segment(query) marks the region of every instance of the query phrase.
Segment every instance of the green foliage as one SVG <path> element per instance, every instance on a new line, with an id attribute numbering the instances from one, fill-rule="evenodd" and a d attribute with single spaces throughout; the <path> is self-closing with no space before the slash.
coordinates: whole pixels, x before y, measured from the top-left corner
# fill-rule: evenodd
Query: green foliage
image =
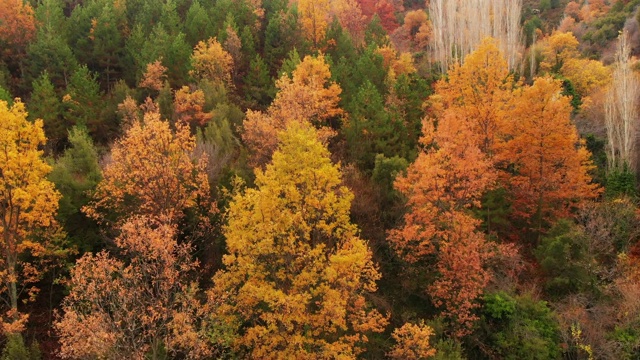
<path id="1" fill-rule="evenodd" d="M 551 9 L 551 0 L 540 0 L 539 8 L 541 11 L 545 11 Z"/>
<path id="2" fill-rule="evenodd" d="M 626 22 L 628 17 L 632 16 L 633 12 L 640 3 L 640 0 L 632 0 L 625 5 L 623 1 L 616 1 L 610 10 L 607 14 L 593 21 L 589 26 L 590 30 L 584 35 L 582 39 L 598 45 L 605 45 L 609 41 L 615 39 L 623 28 Z"/>
<path id="3" fill-rule="evenodd" d="M 582 99 L 579 93 L 578 93 L 570 80 L 562 77 L 558 76 L 562 81 L 563 88 L 562 95 L 567 96 L 571 99 L 571 104 L 573 108 L 573 112 L 574 114 L 579 111 L 582 104 Z"/>
<path id="4" fill-rule="evenodd" d="M 267 64 L 270 68 L 270 74 L 280 76 L 284 67 L 284 62 L 291 59 L 292 52 L 295 52 L 298 58 L 296 64 L 300 62 L 300 58 L 295 47 L 300 47 L 302 36 L 298 24 L 298 19 L 297 12 L 291 10 L 286 11 L 279 11 L 269 16 L 265 32 L 264 45 L 264 58 Z M 289 74 L 295 67 L 286 70 Z"/>
<path id="5" fill-rule="evenodd" d="M 341 57 L 337 63 L 332 67 L 332 75 L 335 80 L 342 88 L 341 99 L 342 107 L 351 112 L 354 99 L 362 89 L 369 85 L 364 84 L 368 82 L 373 85 L 380 96 L 384 97 L 388 92 L 386 81 L 386 73 L 383 62 L 382 56 L 376 52 L 377 47 L 369 46 L 361 52 L 354 58 L 349 58 Z"/>
<path id="6" fill-rule="evenodd" d="M 273 80 L 270 76 L 268 67 L 260 55 L 256 55 L 256 57 L 250 62 L 248 74 L 244 78 L 244 93 L 249 106 L 255 109 L 264 110 L 271 102 L 275 96 L 276 91 Z"/>
<path id="7" fill-rule="evenodd" d="M 464 355 L 464 351 L 461 344 L 451 339 L 440 339 L 433 345 L 436 350 L 436 354 L 429 360 L 463 360 L 467 358 Z"/>
<path id="8" fill-rule="evenodd" d="M 605 193 L 608 198 L 616 198 L 626 196 L 633 198 L 636 198 L 638 194 L 637 189 L 637 182 L 635 174 L 629 168 L 625 163 L 622 169 L 614 169 L 609 171 L 606 178 Z"/>
<path id="9" fill-rule="evenodd" d="M 542 29 L 543 24 L 541 20 L 538 16 L 533 16 L 532 18 L 526 21 L 523 27 L 523 31 L 525 35 L 525 41 L 526 39 L 525 45 L 529 46 L 533 43 L 533 39 L 536 29 Z"/>
<path id="10" fill-rule="evenodd" d="M 504 292 L 498 292 L 485 295 L 482 315 L 478 330 L 483 339 L 484 349 L 490 349 L 491 354 L 483 354 L 480 358 L 497 358 L 509 360 L 532 359 L 548 360 L 561 358 L 559 325 L 555 315 L 549 308 L 546 302 L 533 299 L 530 295 L 513 296 Z"/>
<path id="11" fill-rule="evenodd" d="M 36 40 L 29 45 L 27 49 L 28 59 L 26 67 L 27 80 L 38 78 L 45 71 L 49 74 L 52 82 L 58 87 L 66 86 L 72 73 L 77 69 L 78 65 L 70 47 L 62 37 L 52 32 L 38 33 Z"/>
<path id="12" fill-rule="evenodd" d="M 594 164 L 597 168 L 591 173 L 594 183 L 597 183 L 601 185 L 605 185 L 607 176 L 607 156 L 605 147 L 607 143 L 602 139 L 593 134 L 587 134 L 585 138 L 586 142 L 586 146 L 589 151 L 592 155 L 592 159 Z"/>
<path id="13" fill-rule="evenodd" d="M 401 121 L 405 124 L 407 149 L 409 149 L 407 156 L 408 161 L 413 161 L 417 156 L 418 139 L 421 135 L 422 125 L 422 120 L 425 115 L 423 107 L 424 99 L 430 95 L 432 91 L 427 80 L 415 74 L 401 74 L 393 84 L 393 94 L 396 100 L 388 105 L 389 111 L 394 119 Z"/>
<path id="14" fill-rule="evenodd" d="M 192 3 L 187 12 L 184 24 L 186 42 L 193 48 L 200 41 L 202 41 L 214 36 L 215 32 L 214 28 L 205 8 L 200 3 L 200 1 L 196 0 L 192 2 Z"/>
<path id="15" fill-rule="evenodd" d="M 10 92 L 1 86 L 0 87 L 0 100 L 5 101 L 7 102 L 10 107 L 13 103 L 13 98 L 10 93 Z"/>
<path id="16" fill-rule="evenodd" d="M 571 221 L 563 219 L 557 223 L 543 239 L 535 251 L 535 255 L 546 278 L 545 288 L 550 295 L 557 297 L 580 292 L 595 291 L 597 279 L 590 270 L 595 261 L 594 254 L 590 254 L 587 244 L 587 235 L 574 225 Z"/>
<path id="17" fill-rule="evenodd" d="M 432 360 L 463 360 L 467 358 L 462 345 L 460 342 L 454 339 L 446 337 L 445 333 L 445 329 L 447 326 L 442 318 L 437 318 L 433 320 L 427 321 L 426 324 L 434 330 L 434 335 L 432 340 L 433 346 L 436 350 L 436 355 L 428 359 Z"/>
<path id="18" fill-rule="evenodd" d="M 97 76 L 93 73 L 85 66 L 80 66 L 73 74 L 66 89 L 66 93 L 63 97 L 62 102 L 64 110 L 63 116 L 67 129 L 69 126 L 78 125 L 85 126 L 88 130 L 91 136 L 99 143 L 106 143 L 117 130 L 113 124 L 106 123 L 100 116 L 100 112 L 95 110 L 101 109 L 103 104 L 102 93 L 97 82 Z"/>
<path id="19" fill-rule="evenodd" d="M 503 292 L 498 292 L 490 295 L 486 295 L 484 300 L 485 302 L 483 311 L 489 316 L 493 319 L 498 320 L 507 320 L 513 317 L 516 310 L 517 305 L 517 301 L 507 294 Z"/>
<path id="20" fill-rule="evenodd" d="M 350 156 L 361 169 L 370 174 L 374 168 L 376 154 L 382 154 L 388 157 L 399 156 L 404 158 L 408 157 L 410 150 L 405 142 L 406 138 L 406 131 L 402 123 L 391 118 L 390 114 L 386 111 L 383 98 L 373 84 L 366 81 L 359 91 L 349 107 L 351 115 L 349 123 L 344 129 Z"/>
<path id="21" fill-rule="evenodd" d="M 280 76 L 283 74 L 287 74 L 288 78 L 292 78 L 292 74 L 293 72 L 301 61 L 301 58 L 296 48 L 293 48 L 288 54 L 286 59 L 283 61 L 282 66 L 277 74 Z"/>
<path id="22" fill-rule="evenodd" d="M 42 357 L 38 344 L 34 341 L 28 348 L 25 344 L 22 335 L 18 333 L 19 334 L 9 334 L 7 337 L 7 341 L 5 347 L 2 352 L 0 356 L 0 360 L 40 360 Z"/>
<path id="23" fill-rule="evenodd" d="M 89 202 L 89 193 L 94 189 L 101 179 L 101 171 L 98 161 L 98 153 L 86 129 L 79 127 L 73 127 L 69 132 L 69 140 L 70 146 L 54 164 L 49 179 L 55 184 L 57 189 L 62 195 L 57 216 L 58 221 L 62 224 L 72 243 L 82 251 L 88 251 L 95 250 L 99 240 L 97 227 L 94 221 L 89 219 L 79 210 Z"/>
<path id="24" fill-rule="evenodd" d="M 375 164 L 372 175 L 372 180 L 379 184 L 384 189 L 389 192 L 396 191 L 393 187 L 393 184 L 397 176 L 405 171 L 409 164 L 406 159 L 396 156 L 389 158 L 386 157 L 382 154 L 377 154 L 375 158 Z"/>
<path id="25" fill-rule="evenodd" d="M 488 191 L 483 196 L 481 202 L 481 207 L 473 209 L 474 213 L 477 218 L 482 220 L 482 227 L 485 232 L 491 235 L 498 235 L 498 237 L 503 238 L 507 237 L 511 231 L 509 218 L 512 212 L 511 204 L 508 191 L 504 187 L 499 187 Z"/>
<path id="26" fill-rule="evenodd" d="M 609 335 L 610 339 L 616 343 L 617 347 L 617 354 L 622 359 L 636 359 L 640 358 L 640 323 L 636 320 L 626 325 L 628 326 L 620 327 L 616 326 L 615 330 Z"/>
<path id="27" fill-rule="evenodd" d="M 371 46 L 379 47 L 388 44 L 389 40 L 386 31 L 382 25 L 381 21 L 377 14 L 375 14 L 372 19 L 367 26 L 365 30 L 365 43 Z"/>
<path id="28" fill-rule="evenodd" d="M 56 92 L 47 72 L 46 72 L 33 82 L 33 91 L 28 106 L 30 120 L 42 119 L 44 124 L 44 129 L 47 139 L 49 148 L 55 151 L 61 150 L 66 143 L 67 135 L 67 128 L 71 125 L 62 116 L 62 104 L 58 94 Z"/>

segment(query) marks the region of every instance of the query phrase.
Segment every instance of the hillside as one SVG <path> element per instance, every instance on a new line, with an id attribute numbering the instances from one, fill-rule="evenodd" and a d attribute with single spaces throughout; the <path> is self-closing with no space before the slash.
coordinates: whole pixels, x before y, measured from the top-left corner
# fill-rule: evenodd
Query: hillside
<path id="1" fill-rule="evenodd" d="M 479 359 L 640 359 L 640 216 L 638 178 L 640 162 L 639 0 L 0 0 L 0 299 L 0 359 Z"/>

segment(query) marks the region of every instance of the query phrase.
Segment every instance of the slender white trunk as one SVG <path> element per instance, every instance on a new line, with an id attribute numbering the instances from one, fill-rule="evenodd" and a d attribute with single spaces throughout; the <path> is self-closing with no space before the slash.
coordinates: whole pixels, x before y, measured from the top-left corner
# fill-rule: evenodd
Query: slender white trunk
<path id="1" fill-rule="evenodd" d="M 618 37 L 618 46 L 616 54 L 616 61 L 611 86 L 607 94 L 605 106 L 605 125 L 607 129 L 609 164 L 610 170 L 621 169 L 626 163 L 632 171 L 637 171 L 636 146 L 639 126 L 638 111 L 638 101 L 640 94 L 640 81 L 631 68 L 629 34 L 625 31 Z"/>
<path id="2" fill-rule="evenodd" d="M 434 62 L 438 62 L 442 71 L 445 72 L 451 64 L 458 61 L 462 62 L 465 56 L 472 52 L 484 38 L 490 36 L 497 39 L 511 69 L 520 71 L 523 45 L 520 24 L 520 19 L 522 8 L 522 0 L 431 0 L 429 7 L 429 12 L 433 27 L 433 39 L 431 47 L 432 58 Z"/>

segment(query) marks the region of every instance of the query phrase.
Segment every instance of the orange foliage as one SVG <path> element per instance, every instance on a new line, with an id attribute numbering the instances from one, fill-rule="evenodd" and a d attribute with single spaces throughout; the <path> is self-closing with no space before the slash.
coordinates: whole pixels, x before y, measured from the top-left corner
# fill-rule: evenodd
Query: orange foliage
<path id="1" fill-rule="evenodd" d="M 414 10 L 408 12 L 405 16 L 403 25 L 417 49 L 426 49 L 431 38 L 432 34 L 432 25 L 425 10 Z"/>
<path id="2" fill-rule="evenodd" d="M 395 79 L 399 75 L 415 73 L 416 69 L 413 63 L 413 59 L 410 53 L 404 53 L 398 54 L 394 48 L 388 45 L 376 49 L 376 52 L 382 56 L 384 65 L 388 72 L 391 79 Z"/>
<path id="3" fill-rule="evenodd" d="M 435 94 L 429 99 L 436 115 L 441 115 L 447 109 L 469 119 L 472 128 L 469 139 L 477 145 L 480 150 L 491 157 L 495 154 L 498 140 L 498 131 L 507 116 L 506 112 L 513 96 L 514 80 L 510 74 L 506 60 L 497 45 L 495 39 L 487 38 L 482 43 L 477 50 L 466 57 L 463 65 L 454 64 L 448 73 L 450 79 L 438 81 L 435 86 Z"/>
<path id="4" fill-rule="evenodd" d="M 589 153 L 571 121 L 570 116 L 572 108 L 567 97 L 561 95 L 562 87 L 560 81 L 546 77 L 537 79 L 531 87 L 525 88 L 516 100 L 507 125 L 509 135 L 501 150 L 500 160 L 504 169 L 513 169 L 502 173 L 505 184 L 510 187 L 514 197 L 513 202 L 514 216 L 526 219 L 539 231 L 544 220 L 553 220 L 569 216 L 569 211 L 573 205 L 582 200 L 596 197 L 599 192 L 597 185 L 592 183 L 588 172 L 594 167 L 591 162 Z"/>
<path id="5" fill-rule="evenodd" d="M 471 217 L 467 210 L 472 206 L 478 206 L 482 194 L 494 183 L 496 176 L 491 163 L 473 141 L 473 120 L 450 110 L 439 120 L 437 130 L 429 120 L 422 121 L 424 137 L 420 140 L 428 150 L 421 153 L 407 171 L 407 175 L 396 179 L 395 187 L 407 197 L 407 205 L 410 210 L 404 217 L 404 227 L 390 231 L 389 239 L 400 255 L 410 262 L 416 262 L 432 254 L 437 254 L 440 277 L 430 289 L 436 305 L 445 308 L 444 314 L 454 320 L 455 336 L 466 335 L 476 318 L 471 311 L 478 306 L 476 301 L 491 276 L 484 268 L 491 254 L 482 235 L 475 230 L 479 222 Z"/>
<path id="6" fill-rule="evenodd" d="M 189 126 L 181 122 L 177 122 L 175 133 L 171 131 L 168 122 L 161 120 L 158 113 L 144 113 L 143 122 L 135 122 L 126 132 L 123 138 L 117 141 L 111 151 L 111 160 L 106 166 L 103 173 L 104 178 L 96 188 L 92 201 L 82 210 L 90 217 L 104 221 L 107 214 L 115 214 L 117 220 L 133 215 L 147 215 L 154 218 L 172 222 L 182 217 L 183 210 L 196 206 L 199 201 L 206 202 L 209 196 L 209 185 L 205 169 L 207 158 L 202 156 L 195 164 L 192 158 L 196 140 L 190 133 Z"/>
<path id="7" fill-rule="evenodd" d="M 29 42 L 34 39 L 36 32 L 36 20 L 34 16 L 34 11 L 30 4 L 22 0 L 0 0 L 0 46 L 2 46 L 3 57 L 15 56 L 23 52 Z"/>
<path id="8" fill-rule="evenodd" d="M 321 41 L 324 39 L 328 25 L 329 7 L 329 0 L 298 0 L 298 9 L 303 32 L 308 41 L 312 43 L 315 48 L 317 48 Z"/>
<path id="9" fill-rule="evenodd" d="M 288 124 L 294 121 L 301 122 L 309 122 L 320 128 L 320 134 L 327 138 L 333 135 L 333 131 L 329 125 L 328 120 L 343 115 L 343 110 L 338 107 L 339 95 L 342 91 L 339 85 L 334 82 L 330 82 L 331 73 L 328 65 L 322 56 L 316 57 L 307 56 L 297 67 L 293 72 L 291 79 L 285 74 L 276 82 L 276 86 L 279 90 L 272 104 L 266 113 L 251 111 L 247 111 L 247 117 L 244 122 L 244 130 L 242 138 L 252 153 L 250 163 L 254 166 L 264 165 L 269 159 L 277 144 L 277 134 L 286 128 Z"/>
<path id="10" fill-rule="evenodd" d="M 205 94 L 201 89 L 193 90 L 186 86 L 185 86 L 175 92 L 174 106 L 174 110 L 178 119 L 187 123 L 196 125 L 203 126 L 212 118 L 212 114 L 204 112 L 203 108 L 205 104 Z"/>
<path id="11" fill-rule="evenodd" d="M 149 88 L 150 90 L 159 91 L 162 89 L 167 78 L 166 72 L 167 68 L 162 65 L 162 58 L 152 63 L 147 64 L 146 71 L 143 78 L 140 82 L 139 87 Z"/>
<path id="12" fill-rule="evenodd" d="M 120 236 L 114 240 L 126 260 L 115 259 L 104 252 L 93 255 L 89 253 L 79 259 L 71 274 L 69 295 L 64 299 L 62 307 L 64 314 L 54 325 L 60 337 L 62 358 L 123 358 L 139 360 L 146 359 L 148 354 L 156 354 L 164 350 L 173 355 L 181 354 L 191 359 L 200 359 L 211 355 L 206 338 L 199 333 L 200 306 L 197 298 L 197 285 L 188 280 L 189 273 L 195 270 L 198 265 L 190 257 L 191 248 L 186 244 L 178 244 L 175 238 L 176 230 L 174 226 L 158 223 L 143 217 L 134 217 L 122 226 Z"/>
<path id="13" fill-rule="evenodd" d="M 331 2 L 331 15 L 336 17 L 342 27 L 348 31 L 356 44 L 361 44 L 364 39 L 365 17 L 362 13 L 360 6 L 356 0 L 335 0 Z"/>
<path id="14" fill-rule="evenodd" d="M 376 3 L 375 10 L 380 19 L 381 24 L 389 33 L 395 30 L 398 26 L 397 20 L 395 14 L 395 9 L 392 3 L 389 2 L 389 0 L 381 0 Z"/>

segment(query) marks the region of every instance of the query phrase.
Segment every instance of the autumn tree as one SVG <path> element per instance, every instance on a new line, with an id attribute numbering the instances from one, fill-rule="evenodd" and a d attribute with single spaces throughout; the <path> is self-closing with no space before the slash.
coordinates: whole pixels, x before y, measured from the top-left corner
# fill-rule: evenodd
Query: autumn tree
<path id="1" fill-rule="evenodd" d="M 331 8 L 331 15 L 335 16 L 343 29 L 347 30 L 356 44 L 361 44 L 364 39 L 365 17 L 362 13 L 360 6 L 356 0 L 335 0 L 330 2 Z"/>
<path id="2" fill-rule="evenodd" d="M 509 71 L 507 62 L 499 48 L 496 40 L 487 37 L 482 43 L 477 50 L 466 57 L 463 65 L 454 64 L 449 71 L 448 79 L 442 79 L 435 84 L 435 94 L 429 99 L 436 116 L 441 116 L 447 112 L 454 112 L 468 119 L 472 128 L 470 140 L 474 141 L 481 151 L 491 157 L 496 153 L 500 135 L 500 128 L 502 127 L 513 97 L 514 81 Z"/>
<path id="3" fill-rule="evenodd" d="M 423 263 L 431 256 L 437 256 L 438 279 L 428 287 L 428 292 L 437 306 L 442 308 L 445 316 L 452 320 L 451 327 L 455 336 L 467 335 L 477 317 L 472 311 L 479 306 L 478 300 L 490 278 L 486 265 L 491 256 L 491 251 L 482 234 L 478 231 L 479 221 L 470 215 L 468 209 L 473 206 L 479 206 L 481 196 L 497 179 L 491 163 L 472 139 L 474 135 L 472 128 L 474 119 L 450 111 L 438 120 L 437 129 L 429 118 L 423 121 L 423 137 L 420 141 L 427 150 L 420 153 L 414 163 L 409 166 L 407 174 L 396 179 L 395 188 L 407 197 L 408 212 L 404 215 L 402 226 L 389 232 L 389 239 L 398 254 L 411 263 Z"/>
<path id="4" fill-rule="evenodd" d="M 232 69 L 234 65 L 232 56 L 223 48 L 216 38 L 210 38 L 206 41 L 200 41 L 194 49 L 191 59 L 192 69 L 189 74 L 196 79 L 201 80 L 205 79 L 210 81 L 219 82 L 229 85 L 231 84 L 231 77 Z"/>
<path id="5" fill-rule="evenodd" d="M 205 93 L 200 89 L 192 89 L 186 86 L 185 86 L 175 92 L 174 109 L 177 119 L 193 125 L 204 126 L 213 116 L 209 113 L 204 111 L 205 101 Z"/>
<path id="6" fill-rule="evenodd" d="M 121 234 L 114 240 L 122 258 L 115 258 L 104 251 L 94 255 L 90 253 L 79 259 L 71 274 L 69 295 L 64 299 L 62 306 L 63 314 L 54 325 L 60 337 L 61 348 L 60 355 L 66 359 L 78 359 L 97 358 L 164 359 L 167 355 L 198 359 L 211 355 L 205 339 L 198 330 L 200 305 L 197 299 L 198 286 L 189 278 L 198 265 L 191 258 L 191 247 L 187 244 L 177 242 L 175 226 L 156 222 L 144 217 L 133 217 L 121 226 Z"/>
<path id="7" fill-rule="evenodd" d="M 2 47 L 2 55 L 5 59 L 9 60 L 11 56 L 17 56 L 24 52 L 27 45 L 36 35 L 36 22 L 33 9 L 29 3 L 22 0 L 2 0 L 0 3 L 0 44 Z"/>
<path id="8" fill-rule="evenodd" d="M 317 49 L 321 41 L 324 39 L 328 25 L 329 5 L 329 0 L 298 0 L 298 9 L 300 16 L 300 20 L 305 38 L 313 44 L 313 47 Z"/>
<path id="9" fill-rule="evenodd" d="M 214 286 L 209 292 L 209 306 L 214 329 L 227 328 L 232 334 L 232 346 L 239 356 L 268 359 L 283 358 L 355 358 L 367 341 L 367 333 L 382 331 L 387 320 L 368 305 L 364 295 L 376 291 L 376 280 L 380 277 L 366 242 L 357 236 L 357 228 L 349 221 L 349 210 L 353 195 L 341 183 L 339 167 L 331 163 L 328 150 L 318 141 L 314 129 L 308 125 L 293 123 L 280 136 L 280 145 L 266 171 L 256 170 L 256 188 L 235 194 L 230 204 L 227 216 L 228 222 L 224 229 L 229 255 L 224 257 L 225 269 L 214 276 Z"/>
<path id="10" fill-rule="evenodd" d="M 315 57 L 307 56 L 295 69 L 292 74 L 292 79 L 284 73 L 276 83 L 277 93 L 272 104 L 265 113 L 252 111 L 247 111 L 247 117 L 243 124 L 244 130 L 242 137 L 244 141 L 253 153 L 250 161 L 252 165 L 264 165 L 269 159 L 277 145 L 277 133 L 285 129 L 292 121 L 312 123 L 322 130 L 320 135 L 326 138 L 334 134 L 330 120 L 342 115 L 343 111 L 339 106 L 341 89 L 339 85 L 331 81 L 331 73 L 328 65 L 323 57 Z"/>
<path id="11" fill-rule="evenodd" d="M 397 20 L 395 14 L 395 9 L 393 5 L 390 1 L 386 0 L 377 1 L 375 9 L 376 13 L 380 19 L 380 23 L 387 32 L 391 32 L 395 30 L 398 26 Z"/>
<path id="12" fill-rule="evenodd" d="M 537 79 L 531 87 L 524 88 L 516 101 L 510 114 L 508 128 L 508 139 L 504 144 L 499 161 L 506 170 L 502 175 L 513 194 L 514 216 L 526 220 L 534 231 L 540 233 L 545 222 L 568 216 L 571 209 L 577 202 L 596 197 L 599 191 L 596 184 L 592 184 L 589 172 L 593 167 L 589 153 L 571 121 L 570 115 L 572 109 L 568 98 L 561 95 L 562 87 L 559 81 L 546 77 Z"/>
<path id="13" fill-rule="evenodd" d="M 98 185 L 93 195 L 93 199 L 84 209 L 87 215 L 98 220 L 121 220 L 132 215 L 145 215 L 171 222 L 181 218 L 185 209 L 195 207 L 199 202 L 206 203 L 209 196 L 209 186 L 205 170 L 207 160 L 206 156 L 194 162 L 192 156 L 195 146 L 195 137 L 191 136 L 189 126 L 181 122 L 177 122 L 175 133 L 171 130 L 168 122 L 161 120 L 158 112 L 146 112 L 142 121 L 132 124 L 123 137 L 117 141 L 111 150 L 110 159 L 103 171 L 103 179 Z"/>
<path id="14" fill-rule="evenodd" d="M 430 343 L 430 338 L 434 333 L 433 329 L 423 323 L 415 324 L 407 323 L 393 331 L 392 336 L 396 343 L 388 355 L 391 359 L 414 360 L 420 360 L 432 357 L 437 353 Z"/>
<path id="15" fill-rule="evenodd" d="M 0 176 L 0 227 L 2 256 L 0 278 L 5 286 L 2 291 L 5 309 L 2 319 L 2 329 L 4 333 L 20 332 L 27 318 L 26 314 L 21 314 L 18 309 L 19 299 L 25 290 L 33 296 L 36 288 L 27 289 L 27 286 L 38 280 L 38 271 L 33 265 L 25 261 L 28 255 L 35 257 L 42 256 L 46 251 L 45 245 L 37 240 L 43 228 L 52 227 L 60 196 L 53 184 L 45 178 L 52 168 L 41 158 L 43 152 L 38 149 L 46 142 L 41 119 L 34 122 L 27 121 L 27 114 L 23 103 L 17 100 L 10 108 L 5 101 L 0 101 Z"/>
<path id="16" fill-rule="evenodd" d="M 607 87 L 611 80 L 611 70 L 600 61 L 591 59 L 571 58 L 565 61 L 561 69 L 561 73 L 571 82 L 578 94 L 584 98 L 595 92 Z"/>
<path id="17" fill-rule="evenodd" d="M 158 92 L 162 89 L 167 78 L 166 73 L 168 69 L 162 65 L 162 60 L 160 59 L 148 64 L 147 64 L 145 72 L 138 86 L 144 88 L 154 91 Z"/>
<path id="18" fill-rule="evenodd" d="M 559 72 L 567 60 L 578 57 L 578 47 L 579 43 L 576 37 L 570 32 L 555 32 L 542 41 L 542 54 L 544 59 L 540 64 L 540 70 L 547 72 Z"/>
<path id="19" fill-rule="evenodd" d="M 427 14 L 424 10 L 413 10 L 407 12 L 404 19 L 404 22 L 401 29 L 403 36 L 410 40 L 413 48 L 419 51 L 427 49 L 433 33 L 432 25 Z"/>

